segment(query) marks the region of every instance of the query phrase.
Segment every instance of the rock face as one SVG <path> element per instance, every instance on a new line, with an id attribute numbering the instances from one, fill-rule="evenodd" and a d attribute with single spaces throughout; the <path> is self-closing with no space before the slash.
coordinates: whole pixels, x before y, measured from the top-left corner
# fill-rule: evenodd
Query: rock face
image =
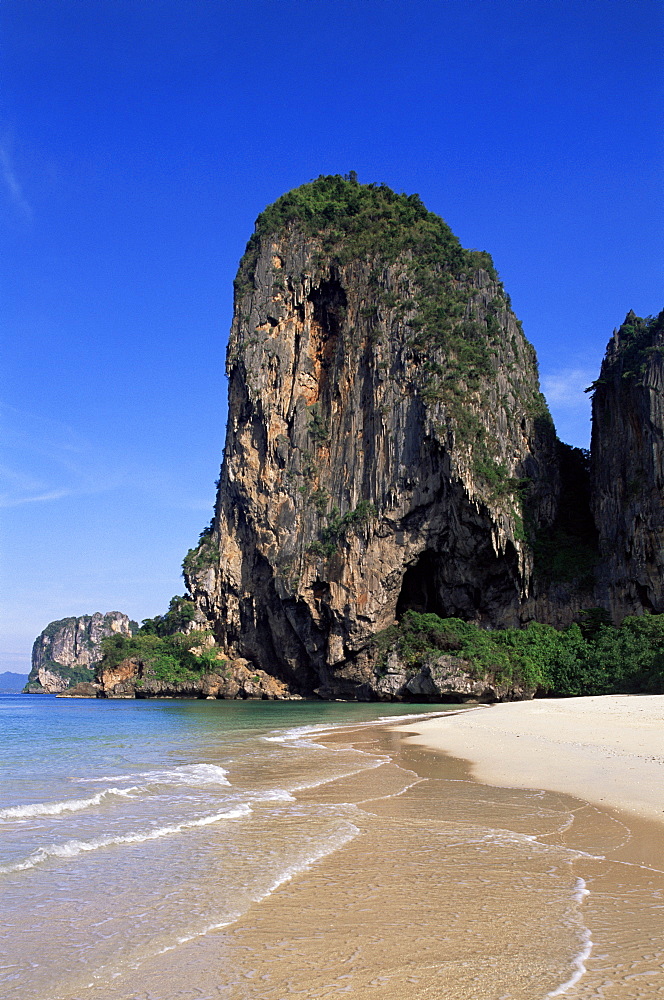
<path id="1" fill-rule="evenodd" d="M 236 279 L 235 310 L 228 351 L 229 421 L 214 523 L 185 561 L 185 580 L 222 649 L 267 669 L 298 691 L 350 697 L 378 688 L 369 648 L 370 638 L 408 608 L 475 620 L 489 627 L 519 624 L 534 593 L 533 558 L 522 517 L 526 497 L 531 530 L 546 529 L 556 517 L 559 487 L 555 433 L 538 384 L 536 360 L 487 255 L 463 250 L 444 222 L 424 209 L 418 199 L 336 178 L 323 178 L 282 198 L 260 217 Z"/>
<path id="2" fill-rule="evenodd" d="M 504 669 L 498 652 L 479 653 L 461 639 L 441 639 L 439 619 L 457 618 L 490 629 L 540 622 L 560 627 L 637 613 L 664 612 L 664 316 L 642 321 L 631 312 L 609 346 L 594 392 L 592 455 L 559 442 L 538 383 L 536 359 L 487 253 L 464 250 L 444 222 L 426 210 L 417 196 L 397 195 L 384 186 L 362 186 L 353 178 L 323 177 L 278 199 L 259 218 L 236 277 L 234 315 L 228 349 L 229 420 L 214 518 L 183 562 L 189 596 L 174 598 L 166 615 L 151 619 L 129 649 L 121 641 L 92 676 L 100 636 L 130 628 L 125 616 L 111 615 L 53 623 L 36 642 L 29 690 L 54 690 L 71 697 L 330 698 L 436 701 L 491 701 L 533 697 L 540 671 L 517 657 Z M 163 647 L 159 658 L 156 642 L 179 633 L 206 634 L 201 648 Z M 419 646 L 404 637 L 409 620 L 419 635 Z M 421 644 L 431 621 L 437 623 L 431 645 Z"/>
<path id="3" fill-rule="evenodd" d="M 127 616 L 119 612 L 110 612 L 68 618 L 50 623 L 35 641 L 32 652 L 32 667 L 25 690 L 29 693 L 59 693 L 80 681 L 93 681 L 95 665 L 101 661 L 101 639 L 118 633 L 130 636 L 137 627 Z"/>
<path id="4" fill-rule="evenodd" d="M 664 613 L 664 311 L 654 320 L 641 320 L 631 311 L 609 343 L 598 380 L 594 384 L 592 446 L 592 503 L 599 536 L 601 564 L 598 580 L 598 603 L 610 609 L 615 619 L 645 611 Z"/>
<path id="5" fill-rule="evenodd" d="M 478 676 L 469 663 L 461 658 L 446 654 L 427 656 L 416 670 L 409 669 L 394 650 L 387 656 L 385 669 L 377 675 L 370 696 L 386 701 L 401 700 L 424 702 L 493 702 L 511 700 L 524 700 L 532 698 L 535 693 L 535 688 L 500 683 L 492 676 L 487 673 Z"/>
<path id="6" fill-rule="evenodd" d="M 225 655 L 244 658 L 302 693 L 331 697 L 491 700 L 533 696 L 533 690 L 501 687 L 490 674 L 481 677 L 456 657 L 442 656 L 420 664 L 418 673 L 377 652 L 373 641 L 409 610 L 465 619 L 487 628 L 520 626 L 532 620 L 567 627 L 582 610 L 602 607 L 619 623 L 626 614 L 664 611 L 663 384 L 662 318 L 645 322 L 631 314 L 610 345 L 594 393 L 592 457 L 558 441 L 538 384 L 536 360 L 487 254 L 463 250 L 443 221 L 425 210 L 418 198 L 330 176 L 290 192 L 260 215 L 235 281 L 235 308 L 227 357 L 229 420 L 214 520 L 184 562 L 185 578 L 200 619 L 207 621 Z"/>
<path id="7" fill-rule="evenodd" d="M 99 695 L 99 685 L 93 682 L 83 681 L 65 689 L 57 694 L 58 698 L 70 697 L 75 698 L 97 698 Z"/>

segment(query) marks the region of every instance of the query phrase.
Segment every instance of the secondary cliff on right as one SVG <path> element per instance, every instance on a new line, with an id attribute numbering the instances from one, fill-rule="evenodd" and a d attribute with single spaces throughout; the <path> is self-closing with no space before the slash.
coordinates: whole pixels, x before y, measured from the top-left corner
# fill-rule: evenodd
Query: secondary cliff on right
<path id="1" fill-rule="evenodd" d="M 656 317 L 641 319 L 631 312 L 609 342 L 599 377 L 592 385 L 592 427 L 590 473 L 590 501 L 596 531 L 599 556 L 595 569 L 596 603 L 610 609 L 613 619 L 619 621 L 626 615 L 644 612 L 664 614 L 664 316 L 664 310 Z"/>

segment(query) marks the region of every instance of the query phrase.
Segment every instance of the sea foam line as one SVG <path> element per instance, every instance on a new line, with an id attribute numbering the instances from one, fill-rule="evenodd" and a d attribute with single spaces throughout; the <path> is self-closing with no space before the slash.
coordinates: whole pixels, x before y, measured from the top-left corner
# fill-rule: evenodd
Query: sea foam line
<path id="1" fill-rule="evenodd" d="M 141 790 L 138 785 L 124 789 L 113 787 L 103 790 L 88 798 L 58 801 L 51 803 L 35 803 L 8 807 L 0 810 L 0 821 L 4 822 L 17 819 L 25 819 L 59 815 L 63 813 L 80 811 L 100 804 L 108 796 L 118 796 L 127 797 Z"/>
<path id="2" fill-rule="evenodd" d="M 291 790 L 294 792 L 311 790 L 320 786 L 349 778 L 381 767 L 385 764 L 390 762 L 390 758 L 386 757 L 377 760 L 365 766 L 348 771 L 341 772 L 337 774 L 293 785 Z"/>
<path id="3" fill-rule="evenodd" d="M 584 946 L 577 956 L 576 955 L 572 963 L 574 971 L 572 975 L 568 980 L 546 995 L 547 999 L 560 996 L 564 994 L 580 980 L 587 970 L 585 964 L 591 953 L 593 945 L 590 932 L 587 928 L 584 928 L 583 938 L 584 942 Z M 581 877 L 577 878 L 574 894 L 574 899 L 580 906 L 585 896 L 589 894 L 585 880 Z"/>
<path id="4" fill-rule="evenodd" d="M 247 909 L 240 911 L 232 911 L 224 915 L 222 919 L 190 931 L 177 937 L 172 942 L 149 952 L 122 966 L 100 966 L 93 974 L 93 980 L 87 984 L 88 988 L 99 987 L 103 981 L 111 981 L 131 970 L 136 970 L 147 960 L 174 950 L 193 941 L 230 926 L 243 916 Z M 313 864 L 343 847 L 360 833 L 360 829 L 350 820 L 344 820 L 344 830 L 338 830 L 336 835 L 298 863 L 290 866 L 276 876 L 270 884 L 251 898 L 251 903 L 258 904 L 271 895 L 282 885 L 310 868 Z"/>
<path id="5" fill-rule="evenodd" d="M 299 740 L 303 737 L 345 731 L 354 732 L 375 725 L 390 723 L 397 724 L 417 720 L 426 720 L 430 718 L 444 716 L 447 712 L 437 712 L 433 711 L 424 713 L 409 713 L 402 715 L 394 715 L 379 716 L 372 720 L 365 720 L 358 722 L 346 721 L 313 723 L 292 727 L 279 734 L 261 737 L 266 741 L 283 743 L 292 742 L 296 745 L 300 745 Z M 313 746 L 325 749 L 337 749 L 318 744 L 312 743 Z M 459 714 L 454 710 L 450 710 L 450 714 Z"/>
<path id="6" fill-rule="evenodd" d="M 228 772 L 225 768 L 214 764 L 201 763 L 192 765 L 184 765 L 173 769 L 153 770 L 128 774 L 104 775 L 96 777 L 76 778 L 72 780 L 81 783 L 96 783 L 102 781 L 116 781 L 141 779 L 148 784 L 171 784 L 204 785 L 210 784 L 231 785 L 226 776 Z"/>
<path id="7" fill-rule="evenodd" d="M 167 826 L 144 831 L 138 831 L 122 835 L 97 838 L 88 841 L 72 840 L 60 845 L 54 844 L 39 849 L 23 861 L 0 867 L 0 874 L 7 874 L 36 867 L 52 857 L 71 858 L 83 853 L 117 845 L 141 843 L 180 833 L 185 830 L 210 825 L 225 819 L 233 819 L 249 816 L 252 812 L 251 807 L 245 804 L 226 811 Z"/>
<path id="8" fill-rule="evenodd" d="M 360 832 L 359 828 L 349 820 L 345 820 L 345 830 L 337 832 L 337 836 L 328 841 L 318 849 L 295 865 L 291 865 L 275 877 L 273 881 L 262 891 L 252 897 L 252 902 L 256 905 L 273 894 L 282 885 L 290 881 L 298 875 L 310 869 L 312 865 L 340 849 L 355 838 Z M 233 924 L 243 915 L 242 910 L 226 914 L 222 921 L 206 925 L 198 930 L 178 937 L 174 943 L 165 946 L 154 952 L 153 955 L 160 955 L 175 949 L 194 940 Z"/>

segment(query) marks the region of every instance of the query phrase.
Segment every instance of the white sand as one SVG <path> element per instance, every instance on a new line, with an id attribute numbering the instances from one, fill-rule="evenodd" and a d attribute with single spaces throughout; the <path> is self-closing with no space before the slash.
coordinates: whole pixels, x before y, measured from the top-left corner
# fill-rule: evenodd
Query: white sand
<path id="1" fill-rule="evenodd" d="M 487 784 L 548 790 L 569 794 L 593 803 L 626 811 L 639 816 L 664 822 L 664 695 L 616 695 L 610 696 L 539 700 L 484 706 L 399 727 L 400 731 L 416 734 L 411 741 L 471 761 L 474 777 Z"/>

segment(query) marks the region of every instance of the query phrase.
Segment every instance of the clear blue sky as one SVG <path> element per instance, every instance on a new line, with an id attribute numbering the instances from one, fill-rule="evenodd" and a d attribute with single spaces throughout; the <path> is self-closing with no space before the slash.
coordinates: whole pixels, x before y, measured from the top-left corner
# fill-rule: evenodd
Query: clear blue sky
<path id="1" fill-rule="evenodd" d="M 662 3 L 646 0 L 40 0 L 4 0 L 0 6 L 0 213 L 2 240 L 3 601 L 0 669 L 27 670 L 32 639 L 51 619 L 118 609 L 139 620 L 164 611 L 171 595 L 182 591 L 180 562 L 211 515 L 225 428 L 224 354 L 232 307 L 232 278 L 258 212 L 285 191 L 324 173 L 358 172 L 360 182 L 385 182 L 399 191 L 418 192 L 428 208 L 443 216 L 466 247 L 490 250 L 540 361 L 543 385 L 562 439 L 579 446 L 589 444 L 588 407 L 582 390 L 596 376 L 607 340 L 630 308 L 644 316 L 662 309 Z"/>

